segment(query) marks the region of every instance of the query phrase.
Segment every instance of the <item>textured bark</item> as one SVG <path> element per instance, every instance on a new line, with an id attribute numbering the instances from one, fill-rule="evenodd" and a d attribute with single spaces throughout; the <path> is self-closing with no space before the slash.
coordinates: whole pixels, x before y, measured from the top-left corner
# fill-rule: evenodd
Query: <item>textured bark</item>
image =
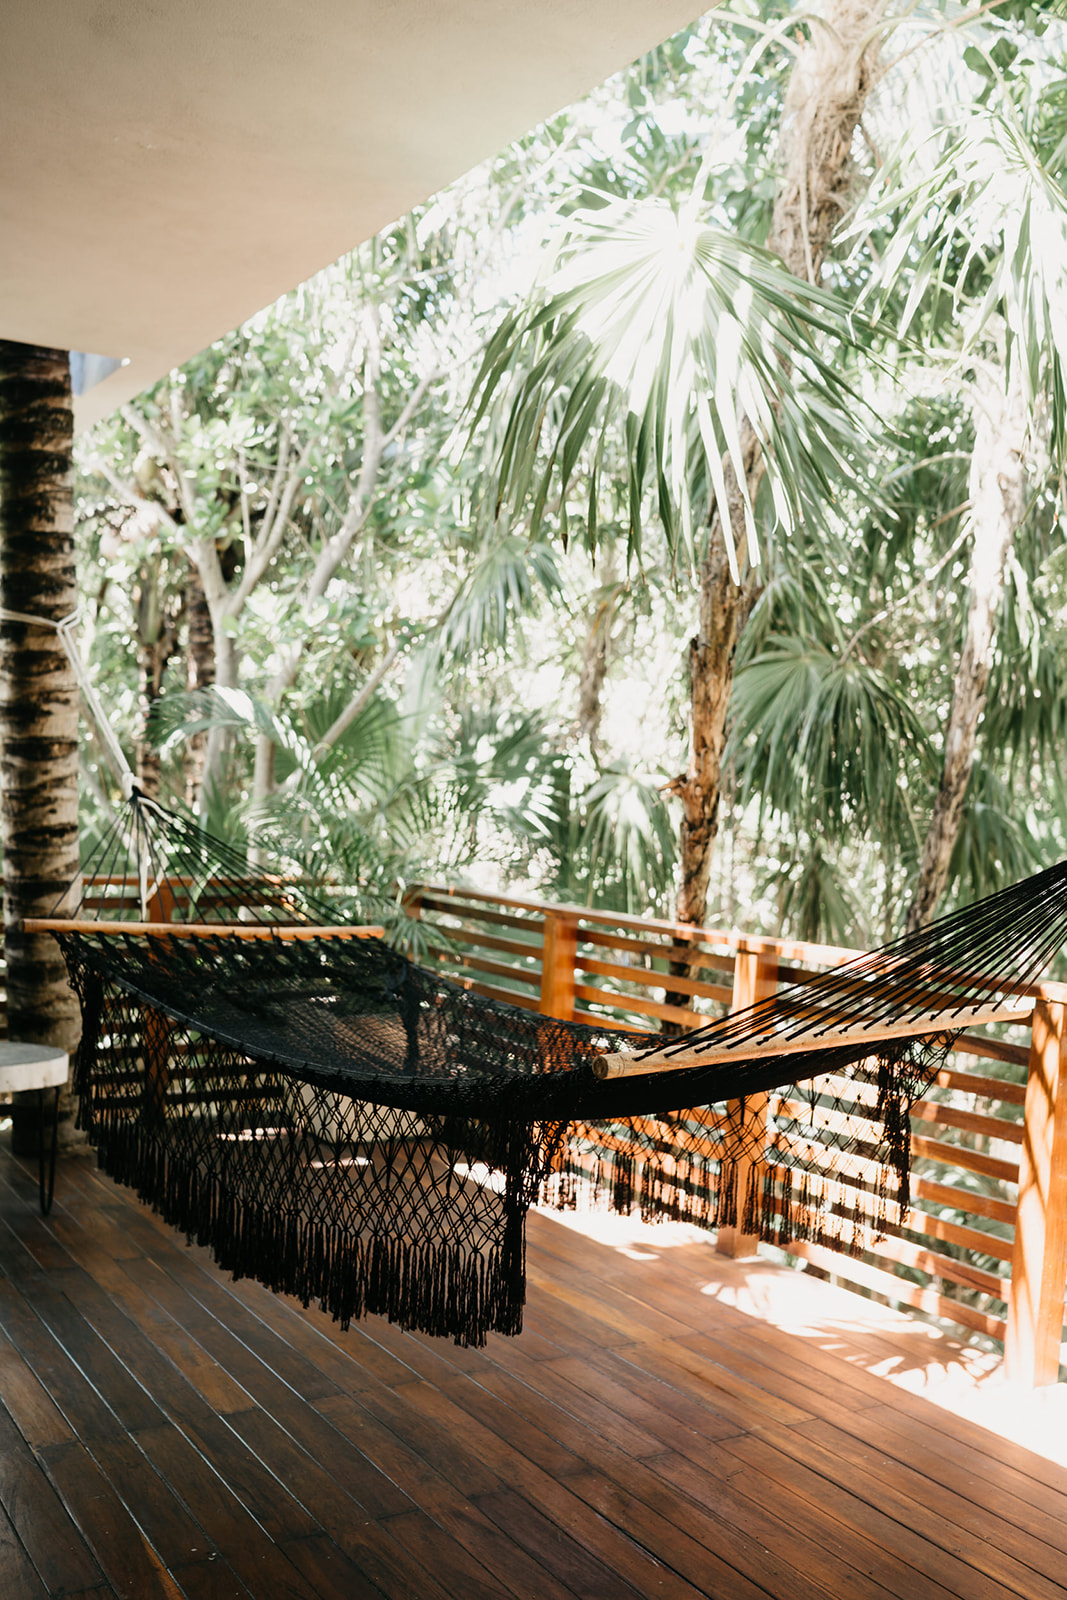
<path id="1" fill-rule="evenodd" d="M 0 620 L 0 827 L 2 831 L 4 932 L 9 1037 L 73 1050 L 80 1032 L 80 1012 L 58 947 L 52 937 L 21 932 L 21 918 L 50 915 L 78 876 L 78 690 L 71 668 L 53 628 Z M 0 340 L 0 607 L 58 622 L 76 607 L 71 464 L 72 420 L 68 353 Z"/>
<path id="2" fill-rule="evenodd" d="M 783 110 L 779 168 L 773 219 L 768 245 L 796 276 L 818 284 L 823 260 L 833 233 L 854 200 L 856 175 L 851 154 L 855 132 L 879 68 L 881 37 L 879 27 L 888 9 L 888 0 L 825 0 L 821 21 L 813 18 L 810 42 L 801 52 L 792 71 Z"/>
<path id="3" fill-rule="evenodd" d="M 198 805 L 202 814 L 206 813 L 207 796 L 210 791 L 222 788 L 228 756 L 233 744 L 233 731 L 227 728 L 213 727 L 208 734 L 205 746 L 201 784 L 198 793 Z M 215 684 L 220 688 L 237 688 L 239 679 L 239 657 L 235 641 L 231 635 L 215 630 L 214 640 Z"/>
<path id="4" fill-rule="evenodd" d="M 854 133 L 878 68 L 881 37 L 877 29 L 887 9 L 887 0 L 829 0 L 793 70 L 783 112 L 779 158 L 779 178 L 769 244 L 795 276 L 818 283 L 826 249 L 855 183 L 851 153 Z M 746 567 L 743 500 L 729 461 L 725 464 L 729 503 L 726 508 L 743 577 L 739 586 L 730 580 L 723 529 L 724 507 L 714 508 L 707 553 L 700 571 L 699 631 L 690 643 L 691 739 L 688 771 L 670 786 L 683 805 L 680 839 L 681 874 L 675 914 L 678 921 L 700 924 L 705 920 L 713 849 L 718 830 L 722 778 L 721 767 L 737 643 L 759 591 L 759 572 Z M 758 440 L 746 422 L 741 436 L 748 495 L 754 505 L 766 466 Z M 684 1003 L 681 995 L 668 995 L 668 1002 Z"/>
<path id="5" fill-rule="evenodd" d="M 600 729 L 603 713 L 603 691 L 608 669 L 608 643 L 615 611 L 616 591 L 612 582 L 613 574 L 611 558 L 606 562 L 605 581 L 600 597 L 587 615 L 588 628 L 582 646 L 577 727 L 578 736 L 587 740 L 590 754 L 599 767 L 600 761 Z"/>
<path id="6" fill-rule="evenodd" d="M 997 618 L 1003 595 L 1005 563 L 1025 510 L 1025 408 L 1020 389 L 1008 395 L 986 379 L 974 391 L 975 440 L 969 482 L 973 534 L 966 627 L 945 737 L 943 770 L 926 840 L 914 898 L 905 923 L 909 932 L 926 925 L 933 916 L 948 879 L 951 857 L 960 830 L 995 648 Z"/>
<path id="7" fill-rule="evenodd" d="M 160 592 L 158 563 L 148 563 L 141 572 L 133 595 L 136 624 L 139 686 L 139 730 L 136 747 L 136 776 L 142 791 L 151 798 L 159 799 L 161 760 L 158 746 L 148 738 L 154 705 L 160 696 L 163 676 L 170 659 L 177 652 L 179 619 Z"/>
<path id="8" fill-rule="evenodd" d="M 704 923 L 713 849 L 718 830 L 728 706 L 738 642 L 760 588 L 758 570 L 747 564 L 743 498 L 730 464 L 725 463 L 729 519 L 741 569 L 740 585 L 731 576 L 719 507 L 714 512 L 707 554 L 701 566 L 697 633 L 689 642 L 689 668 L 691 728 L 689 764 L 685 775 L 674 780 L 669 789 L 681 802 L 683 811 L 680 833 L 681 874 L 675 912 L 677 921 L 698 924 Z M 759 442 L 747 425 L 741 433 L 749 494 L 754 497 L 765 469 Z M 668 1003 L 683 1004 L 682 996 L 668 995 Z"/>
<path id="9" fill-rule="evenodd" d="M 211 618 L 198 571 L 191 563 L 185 582 L 184 607 L 188 632 L 186 687 L 190 691 L 213 684 L 215 680 L 215 652 Z M 194 808 L 201 790 L 207 745 L 207 735 L 194 733 L 187 741 L 184 754 L 186 803 Z"/>

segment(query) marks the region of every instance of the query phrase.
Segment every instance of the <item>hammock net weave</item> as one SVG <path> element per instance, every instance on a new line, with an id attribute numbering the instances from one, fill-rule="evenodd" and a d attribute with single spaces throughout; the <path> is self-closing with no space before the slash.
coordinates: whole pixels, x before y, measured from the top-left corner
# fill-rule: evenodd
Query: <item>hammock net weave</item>
<path id="1" fill-rule="evenodd" d="M 1039 974 L 1067 937 L 1067 867 L 1059 867 L 902 941 L 674 1040 L 560 1021 L 480 996 L 335 922 L 336 908 L 297 883 L 262 872 L 188 821 L 137 795 L 84 870 L 91 887 L 72 921 L 56 929 L 84 1014 L 76 1071 L 81 1119 L 105 1167 L 232 1271 L 319 1305 L 343 1323 L 376 1312 L 410 1328 L 480 1345 L 491 1330 L 514 1335 L 522 1327 L 526 1211 L 538 1200 L 571 1207 L 600 1192 L 617 1208 L 723 1226 L 768 1238 L 861 1239 L 907 1205 L 909 1108 L 931 1081 L 960 1029 Z M 770 1090 L 780 1091 L 777 1134 L 747 1108 Z M 891 1034 L 908 1025 L 926 1029 L 918 1038 Z"/>

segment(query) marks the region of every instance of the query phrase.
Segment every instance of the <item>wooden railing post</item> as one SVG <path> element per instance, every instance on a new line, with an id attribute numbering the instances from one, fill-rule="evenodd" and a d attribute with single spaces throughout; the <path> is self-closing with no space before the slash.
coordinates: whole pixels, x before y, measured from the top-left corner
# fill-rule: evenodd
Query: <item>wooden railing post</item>
<path id="1" fill-rule="evenodd" d="M 770 1095 L 765 1092 L 728 1103 L 728 1123 L 722 1153 L 723 1162 L 733 1162 L 737 1175 L 738 1224 L 719 1227 L 716 1242 L 717 1251 L 732 1258 L 755 1254 L 759 1239 L 741 1232 L 740 1220 L 751 1171 L 757 1160 L 752 1153 L 759 1140 L 753 1137 L 760 1126 L 766 1130 Z M 739 948 L 736 954 L 731 1011 L 741 1010 L 771 996 L 777 988 L 778 961 L 776 956 L 762 951 Z"/>
<path id="2" fill-rule="evenodd" d="M 161 881 L 155 886 L 155 891 L 147 903 L 145 920 L 151 922 L 169 922 L 175 919 L 173 915 L 176 905 L 175 898 L 170 884 Z"/>
<path id="3" fill-rule="evenodd" d="M 158 1127 L 163 1121 L 166 1098 L 171 1083 L 171 1045 L 176 1025 L 161 1011 L 147 1007 L 144 1012 L 144 1029 L 142 1042 L 145 1077 L 142 1105 L 145 1122 L 152 1127 Z M 175 899 L 170 883 L 158 882 L 145 908 L 147 920 L 162 923 L 174 921 Z"/>
<path id="4" fill-rule="evenodd" d="M 544 918 L 541 977 L 540 1012 L 545 1015 L 568 1021 L 573 1019 L 575 1007 L 575 964 L 577 953 L 578 920 L 573 913 L 546 911 Z"/>
<path id="5" fill-rule="evenodd" d="M 1024 1139 L 1020 1161 L 1018 1202 L 1005 1342 L 1005 1376 L 1030 1388 L 1058 1381 L 1067 1277 L 1067 992 L 1061 985 L 1043 987 L 1034 1009 L 1025 1108 Z"/>

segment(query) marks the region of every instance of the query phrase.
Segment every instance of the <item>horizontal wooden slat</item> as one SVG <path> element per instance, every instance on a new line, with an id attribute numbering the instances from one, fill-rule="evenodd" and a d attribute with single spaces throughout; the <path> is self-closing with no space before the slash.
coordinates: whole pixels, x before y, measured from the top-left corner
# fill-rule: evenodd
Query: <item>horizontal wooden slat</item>
<path id="1" fill-rule="evenodd" d="M 1013 1226 L 1015 1222 L 1016 1208 L 1011 1202 L 934 1180 L 922 1175 L 912 1175 L 912 1193 L 914 1197 L 951 1208 L 964 1213 L 983 1217 Z"/>
<path id="2" fill-rule="evenodd" d="M 877 1197 L 868 1191 L 861 1191 L 859 1198 L 870 1203 L 859 1206 L 872 1236 L 863 1247 L 864 1253 L 878 1257 L 888 1262 L 926 1273 L 1005 1301 L 1011 1276 L 993 1273 L 970 1262 L 929 1249 L 904 1237 L 902 1230 L 880 1219 L 877 1212 Z M 926 1237 L 939 1237 L 933 1231 L 921 1228 L 922 1221 L 933 1224 L 934 1220 L 912 1210 L 903 1226 L 912 1231 L 925 1233 Z M 851 1211 L 843 1211 L 840 1206 L 830 1206 L 829 1217 L 852 1217 Z M 1011 1247 L 1009 1242 L 999 1258 L 1010 1260 Z M 974 1234 L 974 1230 L 954 1229 L 956 1235 Z M 831 1243 L 824 1247 L 838 1253 Z M 1005 1241 L 996 1240 L 995 1244 L 1005 1247 Z M 949 1242 L 945 1236 L 939 1242 Z M 780 1211 L 780 1203 L 773 1208 Z"/>
<path id="3" fill-rule="evenodd" d="M 656 943 L 617 933 L 609 933 L 584 927 L 579 930 L 579 944 L 599 948 L 605 948 L 663 961 L 668 964 L 673 960 L 684 961 L 687 969 L 705 969 L 731 974 L 736 966 L 733 954 L 720 948 L 702 949 L 694 945 L 682 952 L 668 943 Z"/>
<path id="4" fill-rule="evenodd" d="M 966 1033 L 956 1042 L 956 1052 L 980 1058 L 989 1059 L 1026 1068 L 1029 1056 L 1028 1046 L 978 1035 Z"/>
<path id="5" fill-rule="evenodd" d="M 633 1118 L 632 1122 L 635 1132 L 662 1146 L 665 1151 L 673 1151 L 676 1146 L 676 1133 L 669 1123 L 662 1122 L 655 1118 Z M 688 1133 L 686 1140 L 686 1153 L 696 1153 L 709 1158 L 717 1160 L 721 1149 L 721 1141 L 713 1136 L 706 1139 L 699 1135 Z"/>
<path id="6" fill-rule="evenodd" d="M 993 1256 L 998 1259 L 1010 1262 L 1012 1255 L 1012 1240 L 977 1229 L 963 1226 L 931 1215 L 913 1204 L 904 1227 L 908 1231 L 917 1232 L 943 1243 L 954 1243 L 974 1253 Z"/>
<path id="7" fill-rule="evenodd" d="M 986 1138 L 1019 1144 L 1023 1142 L 1024 1125 L 984 1114 L 964 1111 L 937 1101 L 925 1099 L 912 1106 L 911 1119 L 971 1132 Z"/>
<path id="8" fill-rule="evenodd" d="M 883 1169 L 879 1162 L 861 1154 L 851 1151 L 840 1151 L 831 1145 L 825 1145 L 774 1129 L 768 1137 L 768 1149 L 803 1163 L 813 1171 L 835 1180 L 856 1182 L 874 1187 L 881 1177 Z"/>
<path id="9" fill-rule="evenodd" d="M 817 964 L 835 965 L 863 953 L 852 948 L 826 945 L 711 929 L 657 919 L 596 910 L 589 907 L 565 904 L 551 905 L 535 899 L 477 891 L 452 889 L 449 885 L 428 884 L 413 890 L 413 897 L 430 897 L 452 901 L 461 896 L 465 900 L 542 912 L 547 909 L 575 917 L 589 925 L 612 926 L 645 935 L 656 933 L 683 942 L 720 940 L 725 949 L 777 955 L 784 961 L 793 960 Z"/>
<path id="10" fill-rule="evenodd" d="M 940 1184 L 913 1175 L 911 1185 L 912 1205 L 898 1226 L 888 1219 L 878 1223 L 890 1237 L 916 1232 L 946 1243 L 955 1243 L 976 1253 L 1011 1261 L 1012 1240 L 935 1216 L 922 1209 L 920 1201 L 947 1205 L 972 1216 L 980 1216 L 1013 1226 L 1016 1208 L 1007 1202 Z M 829 1175 L 849 1197 L 847 1205 L 870 1213 L 873 1221 L 876 1216 L 878 1167 L 870 1162 L 857 1164 L 857 1169 L 850 1172 L 836 1169 Z"/>
<path id="11" fill-rule="evenodd" d="M 540 933 L 537 939 L 526 942 L 463 929 L 446 929 L 437 928 L 436 931 L 446 935 L 450 943 L 464 946 L 484 949 L 530 959 L 536 962 L 538 972 L 540 968 L 542 945 Z"/>
<path id="12" fill-rule="evenodd" d="M 784 1098 L 778 1101 L 776 1113 L 780 1125 L 783 1120 L 798 1121 L 806 1128 L 812 1128 L 840 1137 L 865 1139 L 875 1144 L 880 1136 L 880 1125 L 870 1116 L 853 1114 L 827 1106 Z"/>
<path id="13" fill-rule="evenodd" d="M 595 987 L 575 984 L 575 996 L 587 1003 L 597 1003 L 642 1015 L 646 1015 L 677 1022 L 687 1029 L 694 1029 L 706 1024 L 709 1019 L 691 1011 L 641 997 L 625 995 Z"/>
<path id="14" fill-rule="evenodd" d="M 729 1120 L 727 1116 L 711 1107 L 691 1108 L 688 1112 L 676 1114 L 679 1120 L 688 1123 L 695 1123 L 710 1129 L 720 1129 L 726 1125 Z"/>
<path id="15" fill-rule="evenodd" d="M 630 1137 L 613 1133 L 609 1125 L 597 1130 L 596 1139 L 596 1147 L 619 1152 L 633 1156 L 633 1144 Z M 718 1160 L 721 1148 L 720 1142 L 712 1138 L 704 1139 L 698 1137 L 689 1141 L 689 1147 L 693 1153 L 702 1155 L 713 1161 Z"/>
<path id="16" fill-rule="evenodd" d="M 914 1244 L 899 1237 L 891 1237 L 871 1244 L 867 1250 L 875 1256 L 971 1288 L 1003 1301 L 1006 1297 L 1009 1279 L 976 1267 L 969 1263 Z"/>
<path id="17" fill-rule="evenodd" d="M 975 1094 L 979 1100 L 997 1100 L 1006 1105 L 1022 1105 L 1026 1090 L 1023 1084 L 1004 1083 L 998 1078 L 985 1078 L 971 1072 L 955 1072 L 946 1067 L 934 1077 L 931 1087 L 954 1090 L 963 1094 Z M 810 1080 L 818 1094 L 854 1101 L 855 1105 L 869 1107 L 873 1118 L 878 1101 L 878 1081 L 875 1073 L 867 1073 L 858 1068 L 849 1075 L 828 1072 Z M 974 1115 L 987 1116 L 999 1124 L 1003 1120 L 989 1112 L 981 1112 Z M 939 1105 L 952 1103 L 938 1100 L 928 1103 Z M 1002 1088 L 1008 1093 L 999 1094 Z"/>
<path id="18" fill-rule="evenodd" d="M 446 974 L 452 981 L 465 990 L 491 999 L 503 1001 L 527 1010 L 539 1011 L 538 1001 L 515 990 L 484 984 L 472 978 L 450 974 Z"/>
<path id="19" fill-rule="evenodd" d="M 933 1140 L 918 1136 L 912 1136 L 912 1153 L 922 1158 L 960 1168 L 1011 1183 L 1016 1183 L 1018 1179 L 1018 1165 L 972 1151 L 964 1147 Z"/>
<path id="20" fill-rule="evenodd" d="M 1003 1341 L 1005 1329 L 1004 1319 L 980 1311 L 975 1308 L 909 1282 L 894 1274 L 806 1241 L 795 1241 L 787 1247 L 788 1253 L 808 1261 L 822 1270 L 880 1294 L 884 1296 Z"/>
<path id="21" fill-rule="evenodd" d="M 540 983 L 540 972 L 525 971 L 510 964 L 472 955 L 465 955 L 456 964 L 456 971 L 451 975 L 458 976 L 465 968 L 535 986 L 539 991 Z M 427 946 L 428 953 L 444 963 L 454 960 L 451 953 L 431 944 Z"/>
<path id="22" fill-rule="evenodd" d="M 609 1028 L 613 1030 L 635 1035 L 636 1038 L 647 1037 L 648 1030 L 635 1024 L 615 1018 L 607 1018 L 601 1014 L 576 1008 L 574 1012 L 573 1020 L 595 1027 Z"/>
<path id="23" fill-rule="evenodd" d="M 455 905 L 433 899 L 427 899 L 420 902 L 420 908 L 440 911 L 453 917 L 460 918 L 469 923 L 483 923 L 489 926 L 502 926 L 522 930 L 533 930 L 539 933 L 543 932 L 543 919 L 522 918 L 506 913 L 483 909 L 479 907 L 461 909 Z"/>
<path id="24" fill-rule="evenodd" d="M 973 1094 L 982 1099 L 995 1100 L 1005 1104 L 1020 1105 L 1025 1104 L 1025 1084 L 1011 1082 L 964 1071 L 945 1068 L 938 1072 L 934 1080 L 935 1085 Z"/>
<path id="25" fill-rule="evenodd" d="M 599 960 L 593 958 L 578 956 L 575 961 L 575 970 L 650 987 L 665 988 L 674 991 L 728 1003 L 732 997 L 732 991 L 722 986 L 708 983 L 703 980 L 672 976 Z"/>

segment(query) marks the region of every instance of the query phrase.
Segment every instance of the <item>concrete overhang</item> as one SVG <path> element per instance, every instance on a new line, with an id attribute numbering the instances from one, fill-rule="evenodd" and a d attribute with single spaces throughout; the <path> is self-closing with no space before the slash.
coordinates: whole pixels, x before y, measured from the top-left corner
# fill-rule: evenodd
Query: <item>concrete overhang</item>
<path id="1" fill-rule="evenodd" d="M 77 425 L 87 425 L 678 29 L 699 13 L 694 0 L 299 0 L 0 0 L 0 337 L 120 358 L 127 362 L 77 401 Z"/>

